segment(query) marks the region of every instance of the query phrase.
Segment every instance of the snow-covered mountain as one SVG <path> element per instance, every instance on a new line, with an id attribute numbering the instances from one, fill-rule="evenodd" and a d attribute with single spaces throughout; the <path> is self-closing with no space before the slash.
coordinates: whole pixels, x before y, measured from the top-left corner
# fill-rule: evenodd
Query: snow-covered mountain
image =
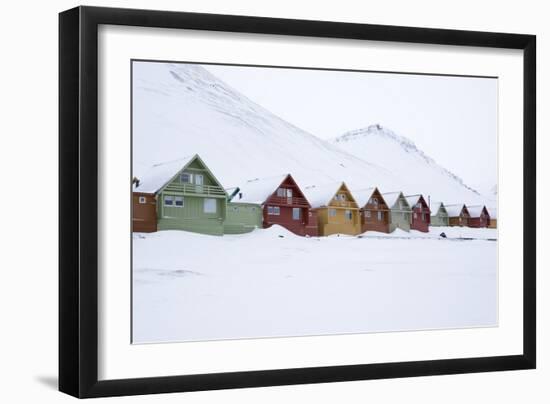
<path id="1" fill-rule="evenodd" d="M 398 135 L 389 129 L 378 124 L 348 132 L 331 140 L 331 143 L 339 147 L 343 150 L 358 157 L 377 165 L 383 166 L 402 180 L 401 188 L 406 193 L 421 193 L 429 195 L 439 201 L 452 202 L 463 202 L 470 203 L 482 201 L 483 197 L 477 190 L 465 184 L 461 178 L 438 164 L 415 145 L 410 139 Z"/>
<path id="2" fill-rule="evenodd" d="M 375 136 L 365 136 L 365 142 L 354 142 L 349 134 L 334 142 L 325 141 L 283 120 L 247 98 L 198 65 L 139 62 L 133 62 L 133 174 L 139 176 L 153 164 L 175 160 L 190 154 L 198 153 L 225 187 L 238 186 L 251 179 L 291 173 L 301 186 L 345 181 L 353 190 L 378 185 L 383 192 L 401 190 L 411 193 L 436 193 L 438 200 L 473 202 L 478 195 L 466 186 L 455 176 L 438 166 L 409 142 L 404 142 L 383 133 L 390 132 L 383 130 L 368 130 L 364 133 L 381 133 Z M 370 148 L 368 153 L 361 152 L 363 143 Z"/>

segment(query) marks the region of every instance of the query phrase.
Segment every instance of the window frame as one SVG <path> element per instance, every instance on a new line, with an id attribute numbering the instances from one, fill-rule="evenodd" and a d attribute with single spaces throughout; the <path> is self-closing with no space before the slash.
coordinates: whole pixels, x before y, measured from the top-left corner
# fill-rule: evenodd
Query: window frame
<path id="1" fill-rule="evenodd" d="M 203 213 L 206 214 L 217 214 L 218 212 L 217 199 L 215 198 L 203 198 Z M 207 202 L 211 202 L 212 200 L 214 203 L 214 211 L 207 211 Z"/>

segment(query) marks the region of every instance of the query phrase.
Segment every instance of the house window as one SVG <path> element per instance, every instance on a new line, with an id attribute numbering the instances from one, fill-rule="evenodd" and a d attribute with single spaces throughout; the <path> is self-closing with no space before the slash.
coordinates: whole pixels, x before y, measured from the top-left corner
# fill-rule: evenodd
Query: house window
<path id="1" fill-rule="evenodd" d="M 335 217 L 336 215 L 336 209 L 329 209 L 329 216 L 331 217 Z"/>
<path id="2" fill-rule="evenodd" d="M 346 220 L 351 221 L 352 219 L 352 214 L 351 210 L 346 210 L 345 212 L 345 216 Z"/>
<path id="3" fill-rule="evenodd" d="M 377 213 L 377 217 L 378 221 L 382 221 L 383 219 L 383 212 L 378 211 Z"/>
<path id="4" fill-rule="evenodd" d="M 280 207 L 278 206 L 269 206 L 267 207 L 268 215 L 280 215 Z"/>
<path id="5" fill-rule="evenodd" d="M 139 196 L 139 203 L 141 204 L 145 204 L 146 202 L 146 197 L 142 196 Z"/>
<path id="6" fill-rule="evenodd" d="M 183 207 L 184 205 L 184 198 L 181 196 L 176 196 L 174 200 L 176 208 L 177 207 Z"/>
<path id="7" fill-rule="evenodd" d="M 164 198 L 164 205 L 167 206 L 173 206 L 174 204 L 174 197 L 170 195 L 165 195 Z"/>
<path id="8" fill-rule="evenodd" d="M 292 211 L 292 216 L 293 220 L 300 220 L 301 216 L 301 209 L 299 208 L 293 208 Z"/>
<path id="9" fill-rule="evenodd" d="M 205 198 L 204 201 L 204 213 L 216 213 L 217 209 L 217 206 L 216 199 L 210 198 Z"/>
<path id="10" fill-rule="evenodd" d="M 366 212 L 365 210 L 365 216 L 366 218 L 370 218 L 371 216 L 371 212 L 367 210 Z"/>
<path id="11" fill-rule="evenodd" d="M 277 196 L 280 197 L 286 197 L 286 189 L 282 188 L 278 188 L 277 191 Z"/>
<path id="12" fill-rule="evenodd" d="M 417 219 L 418 216 L 416 212 L 413 214 L 414 219 Z"/>
<path id="13" fill-rule="evenodd" d="M 370 199 L 370 203 L 376 205 L 378 204 L 378 199 L 375 197 L 374 197 Z"/>
<path id="14" fill-rule="evenodd" d="M 192 174 L 183 172 L 185 173 L 181 173 L 180 178 L 180 182 L 183 183 L 192 183 Z"/>
<path id="15" fill-rule="evenodd" d="M 204 176 L 201 174 L 195 174 L 195 184 L 198 185 L 203 185 L 204 183 Z"/>
<path id="16" fill-rule="evenodd" d="M 340 201 L 345 201 L 346 199 L 346 195 L 344 194 L 339 194 L 339 197 Z"/>

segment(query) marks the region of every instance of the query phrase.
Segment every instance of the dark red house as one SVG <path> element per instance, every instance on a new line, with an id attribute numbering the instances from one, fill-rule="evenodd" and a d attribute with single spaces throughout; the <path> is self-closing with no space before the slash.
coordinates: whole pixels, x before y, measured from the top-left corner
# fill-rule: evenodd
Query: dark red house
<path id="1" fill-rule="evenodd" d="M 360 208 L 361 214 L 361 232 L 374 231 L 385 233 L 390 233 L 390 209 L 377 187 L 369 188 L 357 190 L 351 190 Z"/>
<path id="2" fill-rule="evenodd" d="M 490 215 L 486 207 L 482 205 L 477 205 L 473 206 L 467 206 L 468 211 L 470 215 L 468 222 L 468 227 L 479 228 L 489 227 L 490 219 Z"/>
<path id="3" fill-rule="evenodd" d="M 238 193 L 233 200 L 237 202 L 242 202 L 257 203 L 261 204 L 263 211 L 263 227 L 267 228 L 275 225 L 279 225 L 300 236 L 318 236 L 318 224 L 316 211 L 311 209 L 311 206 L 298 185 L 290 174 L 286 175 L 266 178 L 259 178 L 250 180 L 241 185 Z"/>
<path id="4" fill-rule="evenodd" d="M 411 223 L 410 229 L 417 230 L 423 232 L 428 232 L 431 219 L 431 212 L 429 206 L 421 194 L 413 195 L 406 196 L 407 201 L 411 207 L 412 210 Z"/>

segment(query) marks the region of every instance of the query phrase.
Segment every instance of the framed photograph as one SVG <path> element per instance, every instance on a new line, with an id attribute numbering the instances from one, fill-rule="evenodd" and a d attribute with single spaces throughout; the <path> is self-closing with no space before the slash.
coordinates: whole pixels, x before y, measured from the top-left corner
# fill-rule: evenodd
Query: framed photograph
<path id="1" fill-rule="evenodd" d="M 479 32 L 174 12 L 80 7 L 60 13 L 60 145 L 59 390 L 80 398 L 525 369 L 536 367 L 535 69 L 536 41 L 533 35 Z"/>

